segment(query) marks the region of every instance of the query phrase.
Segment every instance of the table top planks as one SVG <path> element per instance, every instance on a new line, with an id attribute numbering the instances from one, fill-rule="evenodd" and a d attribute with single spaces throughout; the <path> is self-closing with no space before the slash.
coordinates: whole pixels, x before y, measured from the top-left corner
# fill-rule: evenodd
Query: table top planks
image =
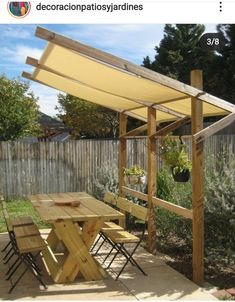
<path id="1" fill-rule="evenodd" d="M 120 219 L 124 217 L 123 214 L 102 202 L 96 199 L 85 192 L 70 192 L 66 193 L 42 194 L 33 195 L 29 195 L 28 198 L 32 203 L 34 207 L 40 216 L 45 222 L 49 223 L 53 223 L 57 221 L 63 220 L 82 221 L 87 221 L 100 218 L 104 219 L 104 221 L 108 221 L 112 219 Z M 79 207 L 74 207 L 70 205 L 59 205 L 55 202 L 71 202 L 73 201 L 79 201 L 80 203 Z"/>

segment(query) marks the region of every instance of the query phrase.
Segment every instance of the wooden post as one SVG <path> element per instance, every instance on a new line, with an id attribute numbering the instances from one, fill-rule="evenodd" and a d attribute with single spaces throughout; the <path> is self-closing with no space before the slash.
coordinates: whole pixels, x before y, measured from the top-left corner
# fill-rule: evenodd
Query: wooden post
<path id="1" fill-rule="evenodd" d="M 204 214 L 203 173 L 203 142 L 197 144 L 194 139 L 192 141 L 192 199 L 193 221 L 192 225 L 193 245 L 192 265 L 193 267 L 193 281 L 199 285 L 202 285 L 204 278 Z M 192 134 L 195 134 L 203 129 L 203 108 L 202 101 L 192 97 L 191 102 L 192 128 Z M 192 70 L 191 73 L 191 85 L 199 89 L 203 90 L 203 76 L 201 70 Z"/>
<path id="2" fill-rule="evenodd" d="M 125 136 L 127 129 L 127 115 L 120 113 L 119 124 L 119 137 L 120 135 L 119 144 L 119 196 L 121 197 L 125 197 L 125 193 L 122 189 L 122 188 L 124 185 L 124 173 L 123 173 L 126 166 L 127 160 L 126 161 L 127 155 L 127 149 L 126 138 L 122 136 Z M 119 225 L 120 225 L 125 228 L 125 220 L 119 220 Z M 122 211 L 121 211 L 121 212 L 125 213 Z"/>
<path id="3" fill-rule="evenodd" d="M 147 128 L 148 134 L 148 169 L 147 173 L 148 181 L 148 206 L 149 210 L 148 227 L 148 250 L 153 254 L 157 253 L 156 252 L 156 221 L 153 203 L 152 201 L 152 197 L 155 196 L 156 192 L 156 141 L 153 135 L 156 131 L 156 109 L 150 107 L 149 109 L 148 107 L 148 130 Z"/>
<path id="4" fill-rule="evenodd" d="M 126 134 L 127 126 L 127 115 L 120 113 L 119 124 L 119 134 L 120 138 L 119 143 L 119 196 L 124 197 L 125 197 L 125 194 L 122 190 L 122 186 L 124 186 L 124 175 L 123 173 L 126 166 L 126 160 L 127 156 L 126 152 L 127 152 L 126 142 L 126 138 L 124 137 L 122 137 Z"/>

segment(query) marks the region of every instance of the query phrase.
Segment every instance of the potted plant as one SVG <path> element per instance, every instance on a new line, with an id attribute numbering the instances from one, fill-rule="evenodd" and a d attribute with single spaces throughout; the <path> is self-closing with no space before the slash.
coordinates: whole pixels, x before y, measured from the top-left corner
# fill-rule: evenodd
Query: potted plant
<path id="1" fill-rule="evenodd" d="M 170 167 L 173 177 L 176 182 L 186 182 L 189 180 L 190 176 L 190 172 L 192 168 L 192 164 L 188 157 L 187 151 L 187 147 L 183 142 L 181 138 L 177 139 L 172 139 L 167 136 L 162 139 L 162 142 L 160 148 L 161 156 L 163 159 L 166 165 Z"/>
<path id="2" fill-rule="evenodd" d="M 146 182 L 146 171 L 140 167 L 136 165 L 133 166 L 129 168 L 125 168 L 124 171 L 124 179 L 126 184 L 145 184 Z"/>

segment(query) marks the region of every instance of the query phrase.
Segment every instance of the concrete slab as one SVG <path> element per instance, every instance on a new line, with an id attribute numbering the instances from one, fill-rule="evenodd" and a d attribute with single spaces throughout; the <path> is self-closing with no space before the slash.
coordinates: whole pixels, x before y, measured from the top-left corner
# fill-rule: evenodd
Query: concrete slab
<path id="1" fill-rule="evenodd" d="M 123 260 L 121 256 L 112 268 L 108 270 L 108 275 L 107 279 L 99 281 L 86 282 L 81 277 L 76 279 L 73 283 L 67 284 L 54 284 L 50 276 L 46 272 L 44 268 L 43 271 L 44 280 L 47 286 L 46 290 L 38 284 L 38 281 L 28 272 L 23 278 L 14 290 L 12 294 L 7 293 L 10 287 L 10 282 L 5 280 L 5 276 L 8 266 L 3 264 L 3 252 L 0 256 L 0 300 L 93 300 L 217 300 L 211 294 L 207 293 L 185 277 L 171 268 L 163 261 L 165 255 L 160 255 L 154 256 L 146 252 L 143 248 L 139 248 L 135 258 L 141 266 L 146 272 L 148 276 L 145 276 L 135 267 L 129 264 L 120 277 L 118 281 L 115 281 L 116 274 L 123 265 Z M 106 245 L 97 259 L 101 262 L 109 249 Z M 0 241 L 1 247 L 5 245 L 8 237 L 6 234 L 0 234 Z M 43 236 L 47 236 L 48 230 L 43 231 Z M 41 260 L 40 266 L 43 268 L 43 263 Z"/>

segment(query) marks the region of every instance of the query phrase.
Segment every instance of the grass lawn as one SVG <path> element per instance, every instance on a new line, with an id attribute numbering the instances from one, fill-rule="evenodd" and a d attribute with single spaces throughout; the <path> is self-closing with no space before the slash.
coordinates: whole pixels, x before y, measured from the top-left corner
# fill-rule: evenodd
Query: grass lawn
<path id="1" fill-rule="evenodd" d="M 41 221 L 40 217 L 34 209 L 29 201 L 23 199 L 19 199 L 17 200 L 8 200 L 7 203 L 7 209 L 10 215 L 14 216 L 12 217 L 23 216 L 31 216 L 34 221 L 40 229 L 47 228 L 50 226 Z M 0 211 L 0 233 L 5 232 L 7 231 L 4 219 L 2 213 L 2 211 Z"/>

